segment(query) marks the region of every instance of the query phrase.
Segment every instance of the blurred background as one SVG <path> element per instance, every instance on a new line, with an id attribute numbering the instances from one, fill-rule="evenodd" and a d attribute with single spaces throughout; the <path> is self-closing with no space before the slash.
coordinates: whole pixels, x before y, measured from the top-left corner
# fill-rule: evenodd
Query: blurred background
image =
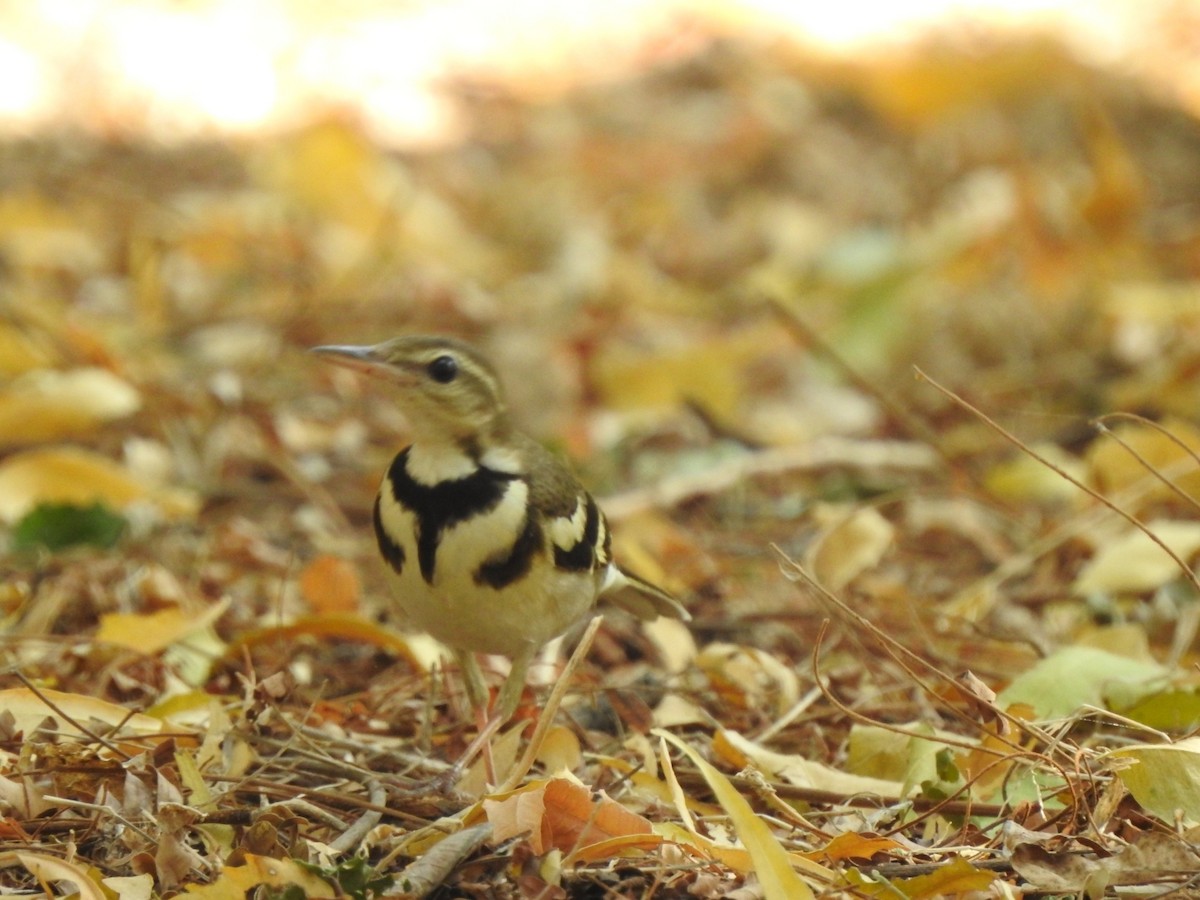
<path id="1" fill-rule="evenodd" d="M 1013 452 L 991 430 L 911 374 L 915 363 L 1032 442 L 1046 441 L 1077 465 L 1092 439 L 1087 417 L 1117 409 L 1191 418 L 1200 401 L 1192 374 L 1200 363 L 1200 2 L 846 2 L 823 4 L 721 0 L 356 2 L 28 0 L 0 7 L 0 315 L 0 440 L 6 449 L 81 447 L 118 471 L 129 497 L 175 487 L 159 514 L 249 521 L 303 556 L 324 548 L 370 560 L 364 525 L 378 474 L 404 434 L 398 414 L 358 381 L 315 365 L 304 349 L 319 343 L 369 343 L 403 331 L 444 330 L 479 341 L 498 361 L 523 424 L 573 457 L 602 494 L 702 471 L 763 448 L 802 447 L 819 438 L 932 440 L 969 475 L 986 477 Z M 810 498 L 873 494 L 897 483 L 858 474 L 802 486 L 769 482 L 700 512 L 689 528 L 748 528 L 744 555 L 762 557 L 770 540 L 806 540 L 794 526 Z M 89 499 L 75 488 L 101 476 L 26 457 L 22 478 L 0 482 L 0 515 L 12 523 L 45 498 Z M 1034 500 L 1033 529 L 1065 497 L 1062 482 L 997 479 L 1007 503 Z M 695 551 L 693 530 L 681 582 L 704 582 L 730 570 Z"/>

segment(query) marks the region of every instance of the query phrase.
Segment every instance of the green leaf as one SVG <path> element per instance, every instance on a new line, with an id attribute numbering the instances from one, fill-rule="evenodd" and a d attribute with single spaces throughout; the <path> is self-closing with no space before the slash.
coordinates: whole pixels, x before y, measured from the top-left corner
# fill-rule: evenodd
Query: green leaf
<path id="1" fill-rule="evenodd" d="M 1083 646 L 1070 646 L 1059 649 L 1017 677 L 997 697 L 1003 707 L 1022 702 L 1034 708 L 1039 718 L 1057 718 L 1069 715 L 1083 705 L 1112 707 L 1111 703 L 1127 707 L 1141 697 L 1160 689 L 1167 670 L 1156 663 L 1132 659 L 1095 648 Z"/>
<path id="2" fill-rule="evenodd" d="M 37 506 L 18 521 L 13 530 L 13 550 L 26 550 L 42 548 L 55 552 L 74 545 L 85 544 L 105 548 L 113 547 L 127 527 L 126 519 L 98 502 L 87 507 L 63 503 L 45 503 Z"/>

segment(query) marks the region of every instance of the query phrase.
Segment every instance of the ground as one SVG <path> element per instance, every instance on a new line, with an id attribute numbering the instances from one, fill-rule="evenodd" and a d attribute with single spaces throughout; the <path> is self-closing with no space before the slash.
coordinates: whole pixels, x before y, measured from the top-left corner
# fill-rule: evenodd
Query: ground
<path id="1" fill-rule="evenodd" d="M 1052 41 L 941 43 L 862 63 L 835 62 L 781 43 L 724 39 L 635 76 L 537 97 L 495 84 L 448 84 L 472 129 L 461 145 L 418 152 L 384 148 L 348 113 L 329 113 L 283 136 L 174 147 L 74 132 L 10 140 L 0 150 L 0 508 L 5 626 L 0 796 L 9 890 L 72 881 L 82 896 L 239 896 L 256 887 L 291 896 L 590 897 L 1004 896 L 1118 892 L 1125 884 L 1194 889 L 1197 758 L 1196 579 L 1188 567 L 1200 544 L 1196 365 L 1200 311 L 1200 122 L 1139 83 L 1084 65 Z M 536 667 L 515 726 L 495 741 L 496 792 L 479 764 L 457 785 L 444 774 L 475 733 L 456 672 L 395 617 L 369 525 L 375 486 L 407 427 L 385 390 L 313 358 L 306 348 L 434 330 L 474 340 L 496 360 L 522 425 L 573 464 L 607 509 L 624 564 L 677 593 L 694 616 L 689 626 L 608 615 L 581 645 L 582 626 Z"/>

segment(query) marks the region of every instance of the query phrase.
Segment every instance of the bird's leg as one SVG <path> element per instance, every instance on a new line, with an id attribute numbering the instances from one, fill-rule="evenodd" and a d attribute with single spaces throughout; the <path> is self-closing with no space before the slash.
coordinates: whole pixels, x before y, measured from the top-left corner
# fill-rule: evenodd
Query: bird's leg
<path id="1" fill-rule="evenodd" d="M 509 721 L 516 710 L 525 684 L 529 666 L 537 648 L 532 646 L 513 657 L 510 671 L 499 694 L 491 717 L 487 715 L 486 692 L 481 674 L 473 654 L 455 651 L 463 672 L 469 698 L 474 708 L 478 730 L 477 735 L 455 764 L 454 771 L 460 775 L 475 757 L 482 752 L 484 759 L 486 776 L 489 784 L 497 784 L 491 752 L 491 740 L 499 729 Z M 480 704 L 475 703 L 473 693 L 476 689 L 484 699 Z"/>
<path id="2" fill-rule="evenodd" d="M 502 725 L 510 719 L 516 710 L 526 683 L 529 666 L 538 648 L 532 645 L 523 649 L 512 659 L 510 671 L 499 693 L 492 716 L 493 720 L 498 719 Z"/>
<path id="3" fill-rule="evenodd" d="M 454 656 L 463 678 L 468 701 L 478 718 L 481 714 L 486 712 L 488 704 L 488 692 L 480 669 L 473 653 L 467 651 L 453 650 Z"/>

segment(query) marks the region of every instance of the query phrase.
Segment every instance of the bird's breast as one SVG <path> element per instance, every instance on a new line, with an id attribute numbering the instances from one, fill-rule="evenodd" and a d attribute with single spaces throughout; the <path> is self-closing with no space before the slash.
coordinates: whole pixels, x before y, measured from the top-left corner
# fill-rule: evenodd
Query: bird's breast
<path id="1" fill-rule="evenodd" d="M 460 476 L 428 485 L 413 477 L 406 451 L 397 456 L 381 485 L 375 508 L 375 529 L 380 551 L 396 579 L 396 599 L 410 624 L 433 635 L 444 643 L 466 650 L 513 655 L 527 644 L 541 644 L 567 629 L 594 603 L 598 581 L 591 572 L 562 572 L 556 565 L 540 514 L 529 505 L 529 482 L 515 474 L 478 467 L 472 470 L 453 469 Z"/>

